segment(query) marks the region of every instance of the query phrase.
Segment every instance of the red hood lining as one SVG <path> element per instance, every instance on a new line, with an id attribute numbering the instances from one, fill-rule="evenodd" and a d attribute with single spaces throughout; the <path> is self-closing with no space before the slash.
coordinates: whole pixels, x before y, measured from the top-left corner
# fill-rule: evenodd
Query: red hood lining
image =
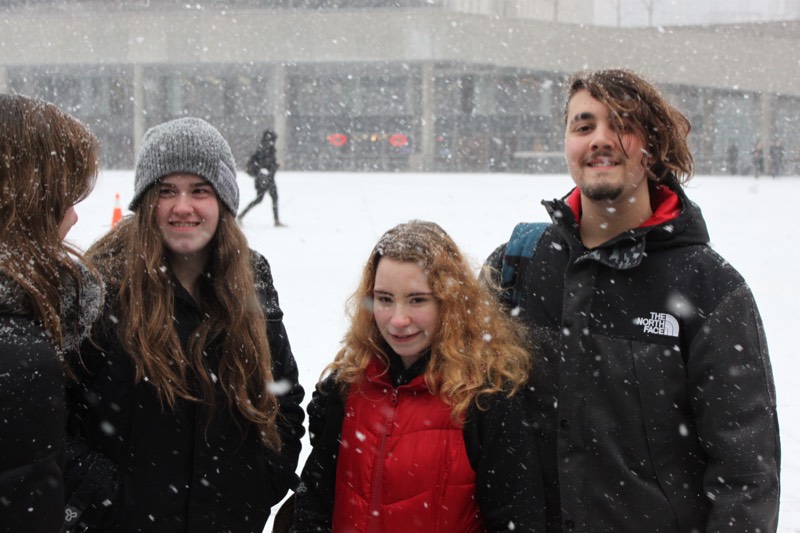
<path id="1" fill-rule="evenodd" d="M 680 201 L 678 195 L 669 188 L 663 185 L 656 185 L 654 193 L 651 193 L 651 202 L 653 206 L 653 213 L 651 217 L 643 223 L 640 227 L 646 227 L 658 225 L 676 218 L 680 212 Z M 581 205 L 581 191 L 576 186 L 565 201 L 572 211 L 578 224 L 580 225 L 581 215 L 582 210 Z"/>

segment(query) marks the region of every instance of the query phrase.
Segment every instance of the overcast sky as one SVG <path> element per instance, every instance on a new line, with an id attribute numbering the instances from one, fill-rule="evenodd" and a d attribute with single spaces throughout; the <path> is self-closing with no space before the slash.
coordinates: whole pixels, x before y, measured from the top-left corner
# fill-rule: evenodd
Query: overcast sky
<path id="1" fill-rule="evenodd" d="M 648 6 L 652 5 L 652 24 L 658 26 L 716 23 L 725 23 L 796 19 L 800 18 L 800 0 L 594 0 L 595 18 L 597 24 L 603 25 L 616 26 L 618 18 L 621 26 L 648 26 Z"/>

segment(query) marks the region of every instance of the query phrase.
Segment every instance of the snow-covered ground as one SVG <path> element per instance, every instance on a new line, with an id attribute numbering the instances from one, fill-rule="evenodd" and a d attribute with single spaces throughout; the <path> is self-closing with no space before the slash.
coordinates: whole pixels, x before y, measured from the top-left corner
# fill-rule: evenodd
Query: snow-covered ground
<path id="1" fill-rule="evenodd" d="M 414 218 L 433 220 L 445 228 L 478 268 L 488 254 L 507 239 L 515 222 L 547 220 L 540 200 L 563 196 L 572 185 L 567 175 L 299 173 L 278 172 L 281 217 L 287 228 L 273 228 L 270 197 L 248 214 L 243 225 L 251 247 L 265 254 L 271 263 L 293 349 L 308 397 L 323 367 L 333 358 L 346 325 L 344 303 L 356 286 L 362 265 L 380 234 L 396 224 Z M 763 314 L 776 382 L 783 451 L 780 533 L 800 533 L 800 389 L 792 384 L 800 375 L 800 358 L 793 357 L 792 331 L 800 322 L 800 295 L 795 285 L 800 257 L 800 230 L 794 210 L 800 190 L 800 177 L 755 179 L 750 177 L 698 176 L 688 186 L 688 195 L 703 208 L 714 248 L 727 258 L 748 280 Z M 120 193 L 124 210 L 132 194 L 133 172 L 127 171 L 104 171 L 93 194 L 77 208 L 80 220 L 68 237 L 83 249 L 110 227 L 115 193 Z M 243 206 L 255 195 L 251 177 L 239 173 Z M 301 467 L 307 453 L 307 448 L 301 457 Z"/>

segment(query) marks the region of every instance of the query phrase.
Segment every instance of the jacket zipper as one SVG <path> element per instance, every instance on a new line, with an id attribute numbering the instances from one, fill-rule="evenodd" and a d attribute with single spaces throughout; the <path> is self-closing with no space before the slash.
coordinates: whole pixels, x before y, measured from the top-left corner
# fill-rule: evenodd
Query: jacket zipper
<path id="1" fill-rule="evenodd" d="M 377 533 L 380 519 L 380 508 L 382 489 L 382 481 L 387 444 L 392 432 L 393 424 L 397 409 L 398 397 L 399 392 L 397 388 L 393 388 L 391 394 L 391 404 L 392 408 L 389 414 L 385 418 L 375 462 L 375 468 L 372 478 L 372 490 L 371 501 L 369 509 L 369 524 L 368 531 L 371 533 Z"/>

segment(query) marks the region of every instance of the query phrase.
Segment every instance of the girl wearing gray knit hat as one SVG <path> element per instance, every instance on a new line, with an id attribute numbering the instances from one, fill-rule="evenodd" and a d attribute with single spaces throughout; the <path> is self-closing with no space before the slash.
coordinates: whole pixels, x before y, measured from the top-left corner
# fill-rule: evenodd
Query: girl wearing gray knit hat
<path id="1" fill-rule="evenodd" d="M 104 489 L 84 509 L 80 520 L 91 529 L 111 528 L 115 531 L 263 531 L 271 506 L 280 501 L 294 482 L 304 415 L 300 405 L 304 394 L 287 336 L 267 259 L 250 249 L 236 219 L 239 194 L 230 146 L 213 126 L 197 118 L 183 118 L 157 126 L 147 132 L 137 161 L 132 215 L 119 223 L 87 251 L 105 278 L 109 293 L 105 315 L 96 329 L 94 343 L 82 352 L 85 366 L 80 387 L 72 391 L 74 409 L 71 423 L 88 450 L 101 454 L 117 467 L 120 475 L 90 480 Z"/>
<path id="2" fill-rule="evenodd" d="M 181 173 L 193 174 L 206 180 L 214 189 L 223 205 L 234 213 L 238 212 L 239 196 L 235 165 L 230 147 L 218 130 L 200 118 L 181 118 L 153 127 L 146 132 L 141 150 L 136 160 L 134 195 L 129 207 L 131 211 L 137 207 L 145 191 L 160 179 L 172 174 Z"/>

